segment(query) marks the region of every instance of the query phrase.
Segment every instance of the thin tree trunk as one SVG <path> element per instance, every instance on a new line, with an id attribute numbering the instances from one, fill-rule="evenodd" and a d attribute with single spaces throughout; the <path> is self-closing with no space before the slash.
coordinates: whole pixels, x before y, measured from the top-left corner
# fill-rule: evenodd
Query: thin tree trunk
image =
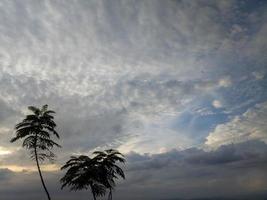
<path id="1" fill-rule="evenodd" d="M 94 200 L 96 200 L 96 196 L 93 188 L 91 184 L 90 187 L 91 185 L 91 189 L 93 196 Z"/>
<path id="2" fill-rule="evenodd" d="M 109 195 L 108 196 L 108 200 L 112 200 L 112 189 L 110 187 Z"/>
<path id="3" fill-rule="evenodd" d="M 35 158 L 39 174 L 42 184 L 47 196 L 48 200 L 51 200 L 51 198 L 47 189 L 44 182 L 40 168 L 38 159 L 37 152 L 36 148 L 34 148 Z"/>
<path id="4" fill-rule="evenodd" d="M 93 196 L 94 200 L 96 200 L 96 197 L 93 191 Z"/>

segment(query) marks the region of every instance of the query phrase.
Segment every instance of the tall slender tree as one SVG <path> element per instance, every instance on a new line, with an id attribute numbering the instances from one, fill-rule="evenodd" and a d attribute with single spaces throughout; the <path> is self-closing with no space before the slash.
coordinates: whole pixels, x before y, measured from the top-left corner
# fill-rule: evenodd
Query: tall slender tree
<path id="1" fill-rule="evenodd" d="M 53 146 L 62 147 L 52 140 L 50 136 L 55 135 L 58 139 L 59 136 L 55 129 L 56 125 L 53 115 L 56 113 L 52 110 L 48 110 L 48 105 L 43 105 L 40 109 L 33 106 L 29 106 L 28 108 L 31 112 L 31 114 L 27 115 L 22 121 L 15 126 L 16 134 L 11 140 L 12 143 L 20 139 L 24 140 L 23 141 L 22 146 L 30 151 L 31 159 L 35 160 L 41 181 L 43 187 L 47 196 L 48 200 L 52 200 L 51 199 L 50 195 L 44 182 L 43 176 L 40 167 L 40 161 L 48 160 L 53 161 L 55 157 L 55 155 L 52 151 Z"/>

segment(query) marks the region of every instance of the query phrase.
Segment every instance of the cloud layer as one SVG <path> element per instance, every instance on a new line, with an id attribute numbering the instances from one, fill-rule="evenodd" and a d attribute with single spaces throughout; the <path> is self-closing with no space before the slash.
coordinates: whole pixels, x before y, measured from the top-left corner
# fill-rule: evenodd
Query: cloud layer
<path id="1" fill-rule="evenodd" d="M 266 179 L 267 155 L 267 145 L 263 142 L 253 141 L 248 142 L 223 146 L 214 151 L 206 152 L 202 150 L 194 148 L 181 151 L 174 150 L 161 154 L 143 155 L 133 152 L 127 155 L 127 164 L 124 168 L 127 176 L 126 181 L 119 183 L 113 198 L 120 199 L 180 199 L 217 198 L 228 198 L 243 199 L 252 196 L 262 199 L 266 194 L 266 189 L 267 183 Z M 39 198 L 42 189 L 38 179 L 38 174 L 30 172 L 15 173 L 3 168 L 0 172 L 1 181 L 0 182 L 1 187 L 0 191 L 3 199 L 15 199 L 20 193 L 20 199 Z M 74 199 L 78 195 L 81 200 L 88 199 L 89 193 L 88 191 L 83 192 L 71 193 L 66 190 L 60 190 L 60 186 L 58 181 L 62 174 L 58 172 L 45 173 L 46 180 L 55 199 Z M 16 189 L 16 194 L 14 194 L 14 186 Z"/>
<path id="2" fill-rule="evenodd" d="M 48 183 L 56 188 L 58 173 L 50 172 L 63 163 L 71 154 L 90 153 L 95 149 L 116 148 L 128 155 L 129 164 L 126 168 L 129 180 L 118 188 L 118 198 L 125 199 L 128 193 L 134 191 L 132 199 L 164 199 L 181 197 L 190 198 L 220 195 L 234 195 L 257 194 L 264 194 L 266 172 L 262 172 L 265 165 L 266 133 L 267 72 L 266 63 L 267 6 L 265 1 L 238 0 L 160 1 L 109 1 L 105 0 L 79 1 L 36 1 L 28 0 L 24 2 L 4 0 L 0 2 L 0 178 L 2 186 L 16 189 L 16 193 L 7 188 L 1 189 L 0 194 L 7 199 L 17 199 L 17 194 L 23 195 L 30 191 L 34 198 L 39 198 L 39 192 L 33 170 L 33 164 L 28 158 L 27 152 L 19 147 L 19 144 L 10 144 L 14 125 L 22 119 L 29 105 L 39 106 L 47 104 L 56 111 L 56 120 L 61 138 L 62 150 L 56 150 L 58 158 L 57 164 L 44 166 L 48 171 Z M 58 199 L 75 198 L 54 190 Z M 249 145 L 250 149 L 246 153 L 244 145 Z M 24 185 L 25 176 L 29 183 Z M 240 176 L 238 170 L 246 175 Z"/>

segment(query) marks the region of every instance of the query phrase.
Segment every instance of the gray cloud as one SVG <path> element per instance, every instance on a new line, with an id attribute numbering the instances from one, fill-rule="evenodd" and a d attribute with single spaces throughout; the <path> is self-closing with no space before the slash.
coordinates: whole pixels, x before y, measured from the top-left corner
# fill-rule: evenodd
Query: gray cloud
<path id="1" fill-rule="evenodd" d="M 267 147 L 265 143 L 257 141 L 252 141 L 244 143 L 224 146 L 215 151 L 207 152 L 197 149 L 190 149 L 182 151 L 173 151 L 162 154 L 152 155 L 145 155 L 141 156 L 135 153 L 128 155 L 127 181 L 121 187 L 127 191 L 127 187 L 142 194 L 147 199 L 165 199 L 164 195 L 167 190 L 169 197 L 177 198 L 224 197 L 231 197 L 240 195 L 261 194 L 264 190 L 267 184 L 265 180 L 266 174 L 265 170 L 266 164 Z M 224 188 L 221 193 L 219 188 Z"/>
<path id="2" fill-rule="evenodd" d="M 161 154 L 142 155 L 132 152 L 126 156 L 127 160 L 125 168 L 126 176 L 126 180 L 119 182 L 114 198 L 119 199 L 142 199 L 195 198 L 209 198 L 216 197 L 220 198 L 235 197 L 242 200 L 246 195 L 249 200 L 251 196 L 263 195 L 267 184 L 266 179 L 267 176 L 266 171 L 267 162 L 266 158 L 267 152 L 267 145 L 259 141 L 251 141 L 243 143 L 223 146 L 214 151 L 208 152 L 198 149 L 189 149 L 181 151 L 175 150 Z M 10 199 L 18 198 L 13 194 L 15 189 L 19 194 L 30 194 L 28 195 L 22 195 L 20 199 L 33 198 L 39 198 L 43 196 L 41 192 L 41 186 L 38 182 L 38 173 L 23 172 L 10 176 L 6 176 L 5 184 L 1 186 L 1 195 Z M 50 172 L 45 174 L 46 179 L 50 189 L 56 199 L 73 199 L 78 195 L 80 199 L 88 199 L 90 192 L 84 192 L 70 193 L 66 190 L 61 191 L 58 179 L 62 176 L 62 172 Z M 2 170 L 5 175 L 7 170 Z"/>

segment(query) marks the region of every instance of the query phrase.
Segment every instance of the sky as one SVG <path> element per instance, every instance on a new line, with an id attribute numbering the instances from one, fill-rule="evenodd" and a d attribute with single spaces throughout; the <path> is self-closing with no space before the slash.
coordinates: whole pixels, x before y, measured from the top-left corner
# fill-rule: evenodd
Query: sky
<path id="1" fill-rule="evenodd" d="M 46 199 L 34 164 L 26 150 L 22 148 L 20 142 L 14 143 L 9 142 L 14 134 L 14 125 L 23 119 L 29 105 L 40 107 L 45 104 L 57 112 L 55 118 L 62 148 L 54 150 L 57 155 L 56 163 L 42 163 L 46 184 L 53 198 L 59 200 L 85 199 L 90 199 L 90 191 L 72 192 L 61 190 L 59 180 L 63 173 L 59 169 L 71 155 L 90 155 L 95 150 L 114 148 L 125 154 L 127 161 L 125 166 L 126 180 L 119 182 L 114 195 L 114 199 L 144 200 L 213 199 L 264 199 L 267 195 L 267 28 L 267 1 L 263 0 L 145 0 L 81 0 L 65 1 L 1 0 L 0 6 L 0 199 L 7 200 Z"/>

